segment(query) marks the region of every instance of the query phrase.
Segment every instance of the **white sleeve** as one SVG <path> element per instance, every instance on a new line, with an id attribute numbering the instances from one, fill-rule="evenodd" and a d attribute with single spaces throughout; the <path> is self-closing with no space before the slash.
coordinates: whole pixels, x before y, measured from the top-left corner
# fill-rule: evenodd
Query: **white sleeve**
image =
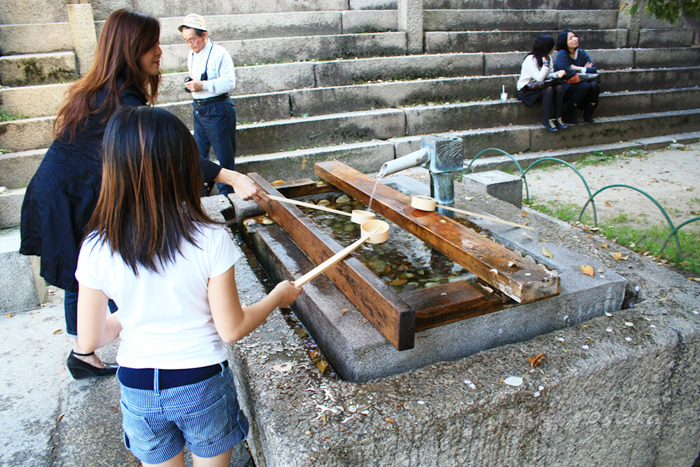
<path id="1" fill-rule="evenodd" d="M 221 227 L 213 229 L 210 245 L 208 252 L 211 266 L 210 271 L 210 277 L 216 277 L 228 271 L 242 255 L 240 248 L 236 245 L 225 228 Z"/>
<path id="2" fill-rule="evenodd" d="M 233 61 L 227 50 L 220 46 L 216 46 L 215 49 L 218 59 L 214 61 L 216 78 L 210 79 L 204 82 L 206 91 L 216 95 L 227 94 L 234 89 L 236 85 L 235 78 L 235 71 Z"/>

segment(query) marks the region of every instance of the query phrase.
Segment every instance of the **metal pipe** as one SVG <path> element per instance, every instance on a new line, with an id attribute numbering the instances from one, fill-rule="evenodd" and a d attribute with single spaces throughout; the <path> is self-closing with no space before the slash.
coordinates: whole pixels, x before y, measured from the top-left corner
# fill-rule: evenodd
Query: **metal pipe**
<path id="1" fill-rule="evenodd" d="M 377 176 L 381 178 L 409 168 L 415 167 L 427 163 L 430 159 L 430 154 L 429 149 L 424 147 L 407 155 L 387 162 L 383 164 Z"/>

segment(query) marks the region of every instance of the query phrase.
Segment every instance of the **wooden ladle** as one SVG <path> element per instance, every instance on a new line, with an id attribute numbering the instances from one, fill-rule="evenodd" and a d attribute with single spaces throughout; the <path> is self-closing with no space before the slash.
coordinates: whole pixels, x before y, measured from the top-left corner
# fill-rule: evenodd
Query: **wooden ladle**
<path id="1" fill-rule="evenodd" d="M 529 230 L 535 230 L 531 227 L 507 221 L 494 217 L 486 215 L 442 205 L 438 205 L 436 200 L 432 197 L 421 195 L 412 196 L 411 203 L 411 207 L 424 211 L 435 211 L 437 207 L 449 210 L 467 215 L 484 219 Z"/>
<path id="2" fill-rule="evenodd" d="M 351 221 L 358 224 L 361 224 L 366 221 L 374 219 L 376 217 L 375 213 L 364 210 L 354 210 L 350 213 L 343 211 L 296 200 L 267 194 L 267 197 L 275 201 L 298 205 L 314 209 L 330 212 L 335 214 L 347 216 L 351 217 Z"/>
<path id="3" fill-rule="evenodd" d="M 385 242 L 388 238 L 389 232 L 389 225 L 385 221 L 375 219 L 366 221 L 361 224 L 361 237 L 355 242 L 326 260 L 298 279 L 294 283 L 295 287 L 300 287 L 310 281 L 341 260 L 365 242 L 376 244 Z"/>

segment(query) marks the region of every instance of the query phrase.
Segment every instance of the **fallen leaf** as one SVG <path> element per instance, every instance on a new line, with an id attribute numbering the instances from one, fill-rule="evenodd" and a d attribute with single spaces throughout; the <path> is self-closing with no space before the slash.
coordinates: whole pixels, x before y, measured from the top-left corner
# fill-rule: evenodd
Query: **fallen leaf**
<path id="1" fill-rule="evenodd" d="M 283 180 L 276 180 L 272 182 L 271 181 L 271 185 L 276 186 L 282 185 L 286 182 Z"/>
<path id="2" fill-rule="evenodd" d="M 529 214 L 527 212 L 523 211 L 522 212 L 522 216 L 525 217 L 529 217 Z"/>
<path id="3" fill-rule="evenodd" d="M 490 272 L 494 274 L 494 275 L 498 275 L 498 270 L 494 268 L 489 270 L 491 271 Z"/>
<path id="4" fill-rule="evenodd" d="M 390 423 L 395 424 L 396 422 L 392 419 L 388 417 L 384 419 L 386 420 L 386 421 Z"/>
<path id="5" fill-rule="evenodd" d="M 603 248 L 607 248 L 605 249 L 609 248 L 609 244 L 605 243 L 601 244 L 602 249 Z"/>
<path id="6" fill-rule="evenodd" d="M 539 353 L 539 354 L 533 357 L 526 358 L 531 365 L 531 368 L 534 368 L 545 358 L 544 353 Z"/>
<path id="7" fill-rule="evenodd" d="M 611 205 L 610 201 L 606 201 L 605 204 L 606 206 L 611 207 L 612 207 L 612 203 Z"/>
<path id="8" fill-rule="evenodd" d="M 62 329 L 58 329 L 53 332 L 54 335 L 62 333 L 63 331 Z"/>
<path id="9" fill-rule="evenodd" d="M 523 383 L 523 379 L 519 377 L 515 376 L 511 376 L 506 378 L 503 382 L 507 385 L 516 387 L 522 385 Z"/>
<path id="10" fill-rule="evenodd" d="M 618 261 L 619 260 L 622 258 L 622 254 L 619 252 L 614 252 L 613 255 L 614 260 Z"/>
<path id="11" fill-rule="evenodd" d="M 60 422 L 61 421 L 65 414 L 63 413 L 61 413 L 57 418 L 57 422 Z"/>
<path id="12" fill-rule="evenodd" d="M 319 360 L 316 364 L 317 367 L 321 373 L 324 373 L 328 365 L 327 361 L 325 360 Z"/>
<path id="13" fill-rule="evenodd" d="M 512 261 L 508 261 L 507 265 L 509 266 L 507 267 L 513 267 L 517 264 L 516 263 Z"/>
<path id="14" fill-rule="evenodd" d="M 549 258 L 553 258 L 553 254 L 548 250 L 544 247 L 542 247 L 542 251 L 543 255 Z"/>
<path id="15" fill-rule="evenodd" d="M 8 317 L 8 319 L 13 317 L 14 316 L 10 313 L 5 313 L 7 314 L 5 315 L 7 319 Z"/>
<path id="16" fill-rule="evenodd" d="M 602 266 L 598 268 L 598 272 L 602 274 L 603 273 L 605 272 L 605 268 Z"/>
<path id="17" fill-rule="evenodd" d="M 305 155 L 302 159 L 301 166 L 301 170 L 304 170 L 306 166 L 306 158 Z"/>
<path id="18" fill-rule="evenodd" d="M 407 279 L 398 279 L 398 278 L 393 281 L 389 282 L 389 285 L 396 286 L 404 285 L 407 281 Z"/>
<path id="19" fill-rule="evenodd" d="M 581 268 L 582 273 L 591 276 L 589 277 L 594 277 L 594 271 L 592 266 L 588 265 L 582 265 Z"/>

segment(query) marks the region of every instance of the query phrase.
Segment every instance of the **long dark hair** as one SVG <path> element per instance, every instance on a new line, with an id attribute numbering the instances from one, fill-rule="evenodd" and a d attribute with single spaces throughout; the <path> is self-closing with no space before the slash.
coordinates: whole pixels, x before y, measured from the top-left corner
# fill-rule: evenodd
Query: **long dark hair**
<path id="1" fill-rule="evenodd" d="M 157 19 L 149 15 L 132 10 L 120 9 L 110 14 L 106 21 L 100 34 L 93 63 L 86 76 L 78 80 L 70 87 L 66 102 L 60 110 L 54 124 L 54 134 L 59 137 L 69 128 L 69 141 L 74 140 L 78 128 L 84 128 L 90 114 L 98 115 L 104 113 L 102 123 L 106 124 L 112 114 L 120 104 L 119 97 L 122 91 L 130 87 L 136 87 L 145 95 L 150 103 L 155 103 L 161 76 L 147 76 L 139 66 L 139 58 L 159 43 L 160 25 Z M 104 86 L 108 90 L 108 96 L 100 107 L 96 108 L 96 95 Z"/>
<path id="2" fill-rule="evenodd" d="M 116 111 L 106 127 L 103 143 L 103 173 L 101 190 L 95 210 L 88 226 L 88 231 L 94 232 L 103 243 L 107 242 L 112 252 L 120 255 L 125 263 L 138 275 L 138 268 L 142 266 L 149 270 L 159 272 L 160 266 L 172 261 L 181 250 L 181 242 L 186 241 L 194 244 L 195 233 L 202 224 L 217 224 L 203 210 L 200 197 L 201 179 L 198 150 L 194 139 L 188 129 L 176 116 L 161 108 L 144 106 L 136 107 L 125 106 Z"/>
<path id="3" fill-rule="evenodd" d="M 549 35 L 539 35 L 535 40 L 533 45 L 532 50 L 528 55 L 532 55 L 536 60 L 539 68 L 542 68 L 543 64 L 543 57 L 547 56 L 554 47 L 554 39 Z"/>
<path id="4" fill-rule="evenodd" d="M 571 30 L 567 30 L 560 33 L 559 34 L 556 42 L 557 50 L 564 50 L 568 52 L 568 33 L 571 33 L 576 34 Z"/>

